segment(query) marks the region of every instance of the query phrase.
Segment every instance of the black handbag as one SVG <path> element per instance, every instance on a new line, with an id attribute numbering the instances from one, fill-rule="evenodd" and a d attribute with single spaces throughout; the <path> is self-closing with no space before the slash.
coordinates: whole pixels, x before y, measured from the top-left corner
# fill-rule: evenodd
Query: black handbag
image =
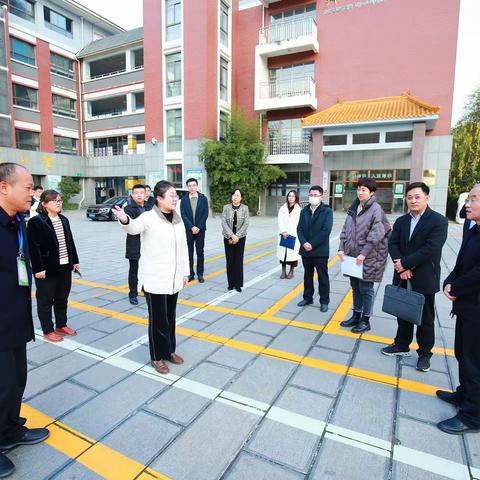
<path id="1" fill-rule="evenodd" d="M 416 325 L 420 325 L 425 301 L 425 298 L 423 294 L 412 291 L 411 282 L 407 280 L 407 288 L 403 288 L 399 286 L 387 285 L 385 288 L 382 311 L 403 320 Z"/>

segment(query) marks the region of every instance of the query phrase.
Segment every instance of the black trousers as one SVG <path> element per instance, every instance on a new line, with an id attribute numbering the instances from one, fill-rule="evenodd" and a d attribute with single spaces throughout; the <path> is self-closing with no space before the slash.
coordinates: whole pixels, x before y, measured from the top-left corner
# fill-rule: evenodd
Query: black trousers
<path id="1" fill-rule="evenodd" d="M 24 428 L 17 424 L 24 391 L 26 385 L 27 375 L 26 344 L 13 350 L 5 351 L 0 351 L 0 443 L 14 439 L 22 434 Z"/>
<path id="2" fill-rule="evenodd" d="M 56 276 L 48 276 L 44 279 L 35 279 L 36 288 L 37 310 L 38 315 L 44 335 L 50 333 L 55 329 L 52 320 L 52 306 L 54 311 L 56 328 L 60 328 L 66 326 L 67 322 L 67 306 L 68 298 L 71 288 L 71 269 L 69 265 L 60 265 Z"/>
<path id="3" fill-rule="evenodd" d="M 195 273 L 193 266 L 194 262 L 194 248 L 196 249 L 197 261 L 197 276 L 203 276 L 204 272 L 204 252 L 205 234 L 205 230 L 200 230 L 199 234 L 194 234 L 190 231 L 186 231 L 187 236 L 187 240 L 189 255 L 190 271 L 190 275 L 194 275 Z"/>
<path id="4" fill-rule="evenodd" d="M 130 298 L 136 298 L 138 295 L 138 270 L 139 260 L 129 259 L 129 271 L 128 275 L 129 295 Z"/>
<path id="5" fill-rule="evenodd" d="M 239 288 L 243 287 L 243 262 L 246 239 L 246 237 L 242 237 L 237 244 L 229 244 L 228 239 L 224 238 L 225 255 L 226 259 L 226 265 L 228 284 L 228 288 Z"/>
<path id="6" fill-rule="evenodd" d="M 314 270 L 317 270 L 318 280 L 318 285 L 320 300 L 320 304 L 329 304 L 330 299 L 329 296 L 330 288 L 328 270 L 328 257 L 319 257 L 311 256 L 313 257 L 302 256 L 302 261 L 304 269 L 304 287 L 303 298 L 309 302 L 313 301 L 314 289 L 313 276 L 314 278 Z"/>
<path id="7" fill-rule="evenodd" d="M 168 360 L 175 351 L 176 347 L 175 329 L 176 327 L 176 309 L 178 293 L 172 295 L 162 294 L 156 294 L 145 292 L 149 315 L 149 326 L 148 330 L 149 340 L 150 356 L 152 361 L 163 360 Z"/>
<path id="8" fill-rule="evenodd" d="M 419 347 L 417 350 L 418 356 L 426 356 L 430 358 L 433 355 L 431 351 L 434 345 L 435 339 L 434 323 L 435 321 L 435 305 L 434 301 L 435 295 L 425 295 L 425 301 L 421 323 L 417 328 L 416 333 L 416 337 Z M 397 318 L 398 328 L 394 343 L 403 349 L 408 349 L 413 339 L 414 329 L 414 325 L 401 319 Z"/>
<path id="9" fill-rule="evenodd" d="M 457 315 L 455 335 L 455 356 L 458 362 L 459 368 L 459 378 L 460 384 L 456 390 L 461 402 L 458 414 L 464 423 L 473 428 L 480 428 L 480 349 L 478 345 L 478 341 L 480 333 L 480 326 L 477 319 Z"/>

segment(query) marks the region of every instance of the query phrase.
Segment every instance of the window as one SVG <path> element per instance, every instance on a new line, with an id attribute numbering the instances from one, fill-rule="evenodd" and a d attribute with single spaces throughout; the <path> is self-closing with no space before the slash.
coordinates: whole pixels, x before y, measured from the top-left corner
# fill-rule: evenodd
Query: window
<path id="1" fill-rule="evenodd" d="M 413 137 L 413 131 L 409 130 L 411 131 L 402 131 L 386 132 L 386 137 L 385 139 L 386 143 L 403 142 L 408 142 L 412 141 Z"/>
<path id="2" fill-rule="evenodd" d="M 379 143 L 380 139 L 380 134 L 377 132 L 375 133 L 353 134 L 353 144 L 370 144 Z"/>
<path id="3" fill-rule="evenodd" d="M 181 95 L 181 90 L 182 86 L 181 79 L 182 74 L 181 67 L 181 53 L 175 53 L 166 56 L 166 97 L 172 97 Z"/>
<path id="4" fill-rule="evenodd" d="M 17 129 L 15 130 L 16 142 L 16 148 L 20 149 L 36 151 L 40 151 L 40 134 L 37 132 Z"/>
<path id="5" fill-rule="evenodd" d="M 126 72 L 126 56 L 124 52 L 120 54 L 94 61 L 89 63 L 90 79 Z"/>
<path id="6" fill-rule="evenodd" d="M 347 135 L 325 135 L 324 138 L 324 145 L 327 146 L 346 145 L 347 143 Z"/>
<path id="7" fill-rule="evenodd" d="M 10 13 L 17 16 L 33 22 L 35 21 L 35 17 L 34 2 L 27 0 L 0 0 L 0 5 L 4 5 L 7 6 Z"/>
<path id="8" fill-rule="evenodd" d="M 72 118 L 76 118 L 77 114 L 75 106 L 76 103 L 74 99 L 69 98 L 54 94 L 52 94 L 52 110 L 54 114 L 65 116 Z"/>
<path id="9" fill-rule="evenodd" d="M 134 94 L 135 104 L 135 111 L 144 110 L 144 93 L 143 91 L 141 92 L 137 92 Z"/>
<path id="10" fill-rule="evenodd" d="M 273 121 L 268 121 L 268 128 L 269 140 L 268 151 L 269 155 L 305 154 L 310 153 L 310 134 L 306 133 L 302 128 L 301 121 L 298 117 L 297 119 L 292 119 Z"/>
<path id="11" fill-rule="evenodd" d="M 275 42 L 293 38 L 297 38 L 304 35 L 309 35 L 313 33 L 313 29 L 312 27 L 315 22 L 316 16 L 316 4 L 312 4 L 306 6 L 283 12 L 270 16 L 270 25 L 268 29 L 268 42 Z"/>
<path id="12" fill-rule="evenodd" d="M 38 91 L 32 88 L 17 84 L 13 84 L 13 101 L 14 105 L 31 109 L 38 109 Z"/>
<path id="13" fill-rule="evenodd" d="M 74 67 L 73 60 L 70 59 L 55 53 L 51 52 L 50 55 L 50 63 L 51 65 L 50 70 L 52 73 L 67 77 L 73 79 L 74 79 Z"/>
<path id="14" fill-rule="evenodd" d="M 270 82 L 269 93 L 270 97 L 301 95 L 310 93 L 310 87 L 311 81 L 314 77 L 314 65 L 313 61 L 308 63 L 282 66 L 283 67 L 269 69 L 269 76 Z"/>
<path id="15" fill-rule="evenodd" d="M 221 58 L 220 63 L 220 98 L 225 101 L 228 101 L 228 63 L 225 59 Z"/>
<path id="16" fill-rule="evenodd" d="M 54 139 L 55 149 L 55 153 L 67 154 L 70 155 L 78 155 L 77 144 L 77 140 L 78 139 L 54 135 Z"/>
<path id="17" fill-rule="evenodd" d="M 144 66 L 144 54 L 143 49 L 138 49 L 140 50 L 135 50 L 133 53 L 133 64 L 135 69 L 143 68 Z"/>
<path id="18" fill-rule="evenodd" d="M 173 110 L 168 110 L 166 115 L 167 119 L 167 152 L 178 152 L 182 151 L 182 113 L 180 109 Z"/>
<path id="19" fill-rule="evenodd" d="M 166 41 L 177 40 L 181 38 L 181 0 L 166 0 Z"/>
<path id="20" fill-rule="evenodd" d="M 59 33 L 67 36 L 72 37 L 72 29 L 73 21 L 69 18 L 53 10 L 48 7 L 44 6 L 44 16 L 45 26 L 50 29 Z"/>
<path id="21" fill-rule="evenodd" d="M 110 116 L 121 115 L 127 111 L 127 102 L 126 95 L 121 96 L 105 98 L 106 99 L 101 99 L 90 102 L 91 112 L 91 117 Z"/>
<path id="22" fill-rule="evenodd" d="M 220 112 L 219 125 L 219 139 L 221 140 L 226 139 L 229 120 L 229 115 L 225 112 Z"/>
<path id="23" fill-rule="evenodd" d="M 24 41 L 14 37 L 10 37 L 10 55 L 12 59 L 35 66 L 36 65 L 35 54 L 35 47 L 32 45 Z"/>
<path id="24" fill-rule="evenodd" d="M 93 156 L 106 156 L 119 155 L 124 153 L 128 151 L 128 136 L 115 136 L 117 137 L 98 138 L 93 140 Z"/>
<path id="25" fill-rule="evenodd" d="M 220 21 L 220 41 L 223 46 L 228 47 L 229 43 L 229 7 L 223 2 L 221 2 Z"/>
<path id="26" fill-rule="evenodd" d="M 285 22 L 295 20 L 301 20 L 305 18 L 316 18 L 316 4 L 312 4 L 306 6 L 278 13 L 270 16 L 270 24 L 273 24 L 281 22 Z"/>
<path id="27" fill-rule="evenodd" d="M 182 165 L 180 164 L 176 164 L 172 165 L 167 165 L 167 180 L 173 184 L 176 188 L 182 188 L 183 184 L 182 179 Z"/>

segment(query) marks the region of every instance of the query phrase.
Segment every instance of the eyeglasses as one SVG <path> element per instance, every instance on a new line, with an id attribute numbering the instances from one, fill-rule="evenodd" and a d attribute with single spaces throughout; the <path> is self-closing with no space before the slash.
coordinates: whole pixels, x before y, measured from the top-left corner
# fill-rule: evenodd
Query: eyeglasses
<path id="1" fill-rule="evenodd" d="M 465 205 L 470 204 L 476 203 L 480 203 L 480 199 L 467 199 L 469 198 L 465 199 L 465 202 L 464 200 Z"/>
<path id="2" fill-rule="evenodd" d="M 51 200 L 48 202 L 60 204 L 63 203 L 63 200 L 59 199 L 54 199 L 56 200 Z"/>

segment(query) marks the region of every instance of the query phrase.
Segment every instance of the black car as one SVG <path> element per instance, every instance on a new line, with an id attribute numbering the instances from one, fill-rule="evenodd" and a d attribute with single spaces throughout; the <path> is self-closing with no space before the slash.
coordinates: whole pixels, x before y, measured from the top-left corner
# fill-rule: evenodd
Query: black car
<path id="1" fill-rule="evenodd" d="M 123 208 L 127 202 L 128 196 L 116 196 L 118 197 L 113 197 L 107 200 L 101 204 L 87 207 L 86 215 L 88 219 L 95 220 L 116 220 L 112 211 L 114 206 L 118 206 Z"/>

